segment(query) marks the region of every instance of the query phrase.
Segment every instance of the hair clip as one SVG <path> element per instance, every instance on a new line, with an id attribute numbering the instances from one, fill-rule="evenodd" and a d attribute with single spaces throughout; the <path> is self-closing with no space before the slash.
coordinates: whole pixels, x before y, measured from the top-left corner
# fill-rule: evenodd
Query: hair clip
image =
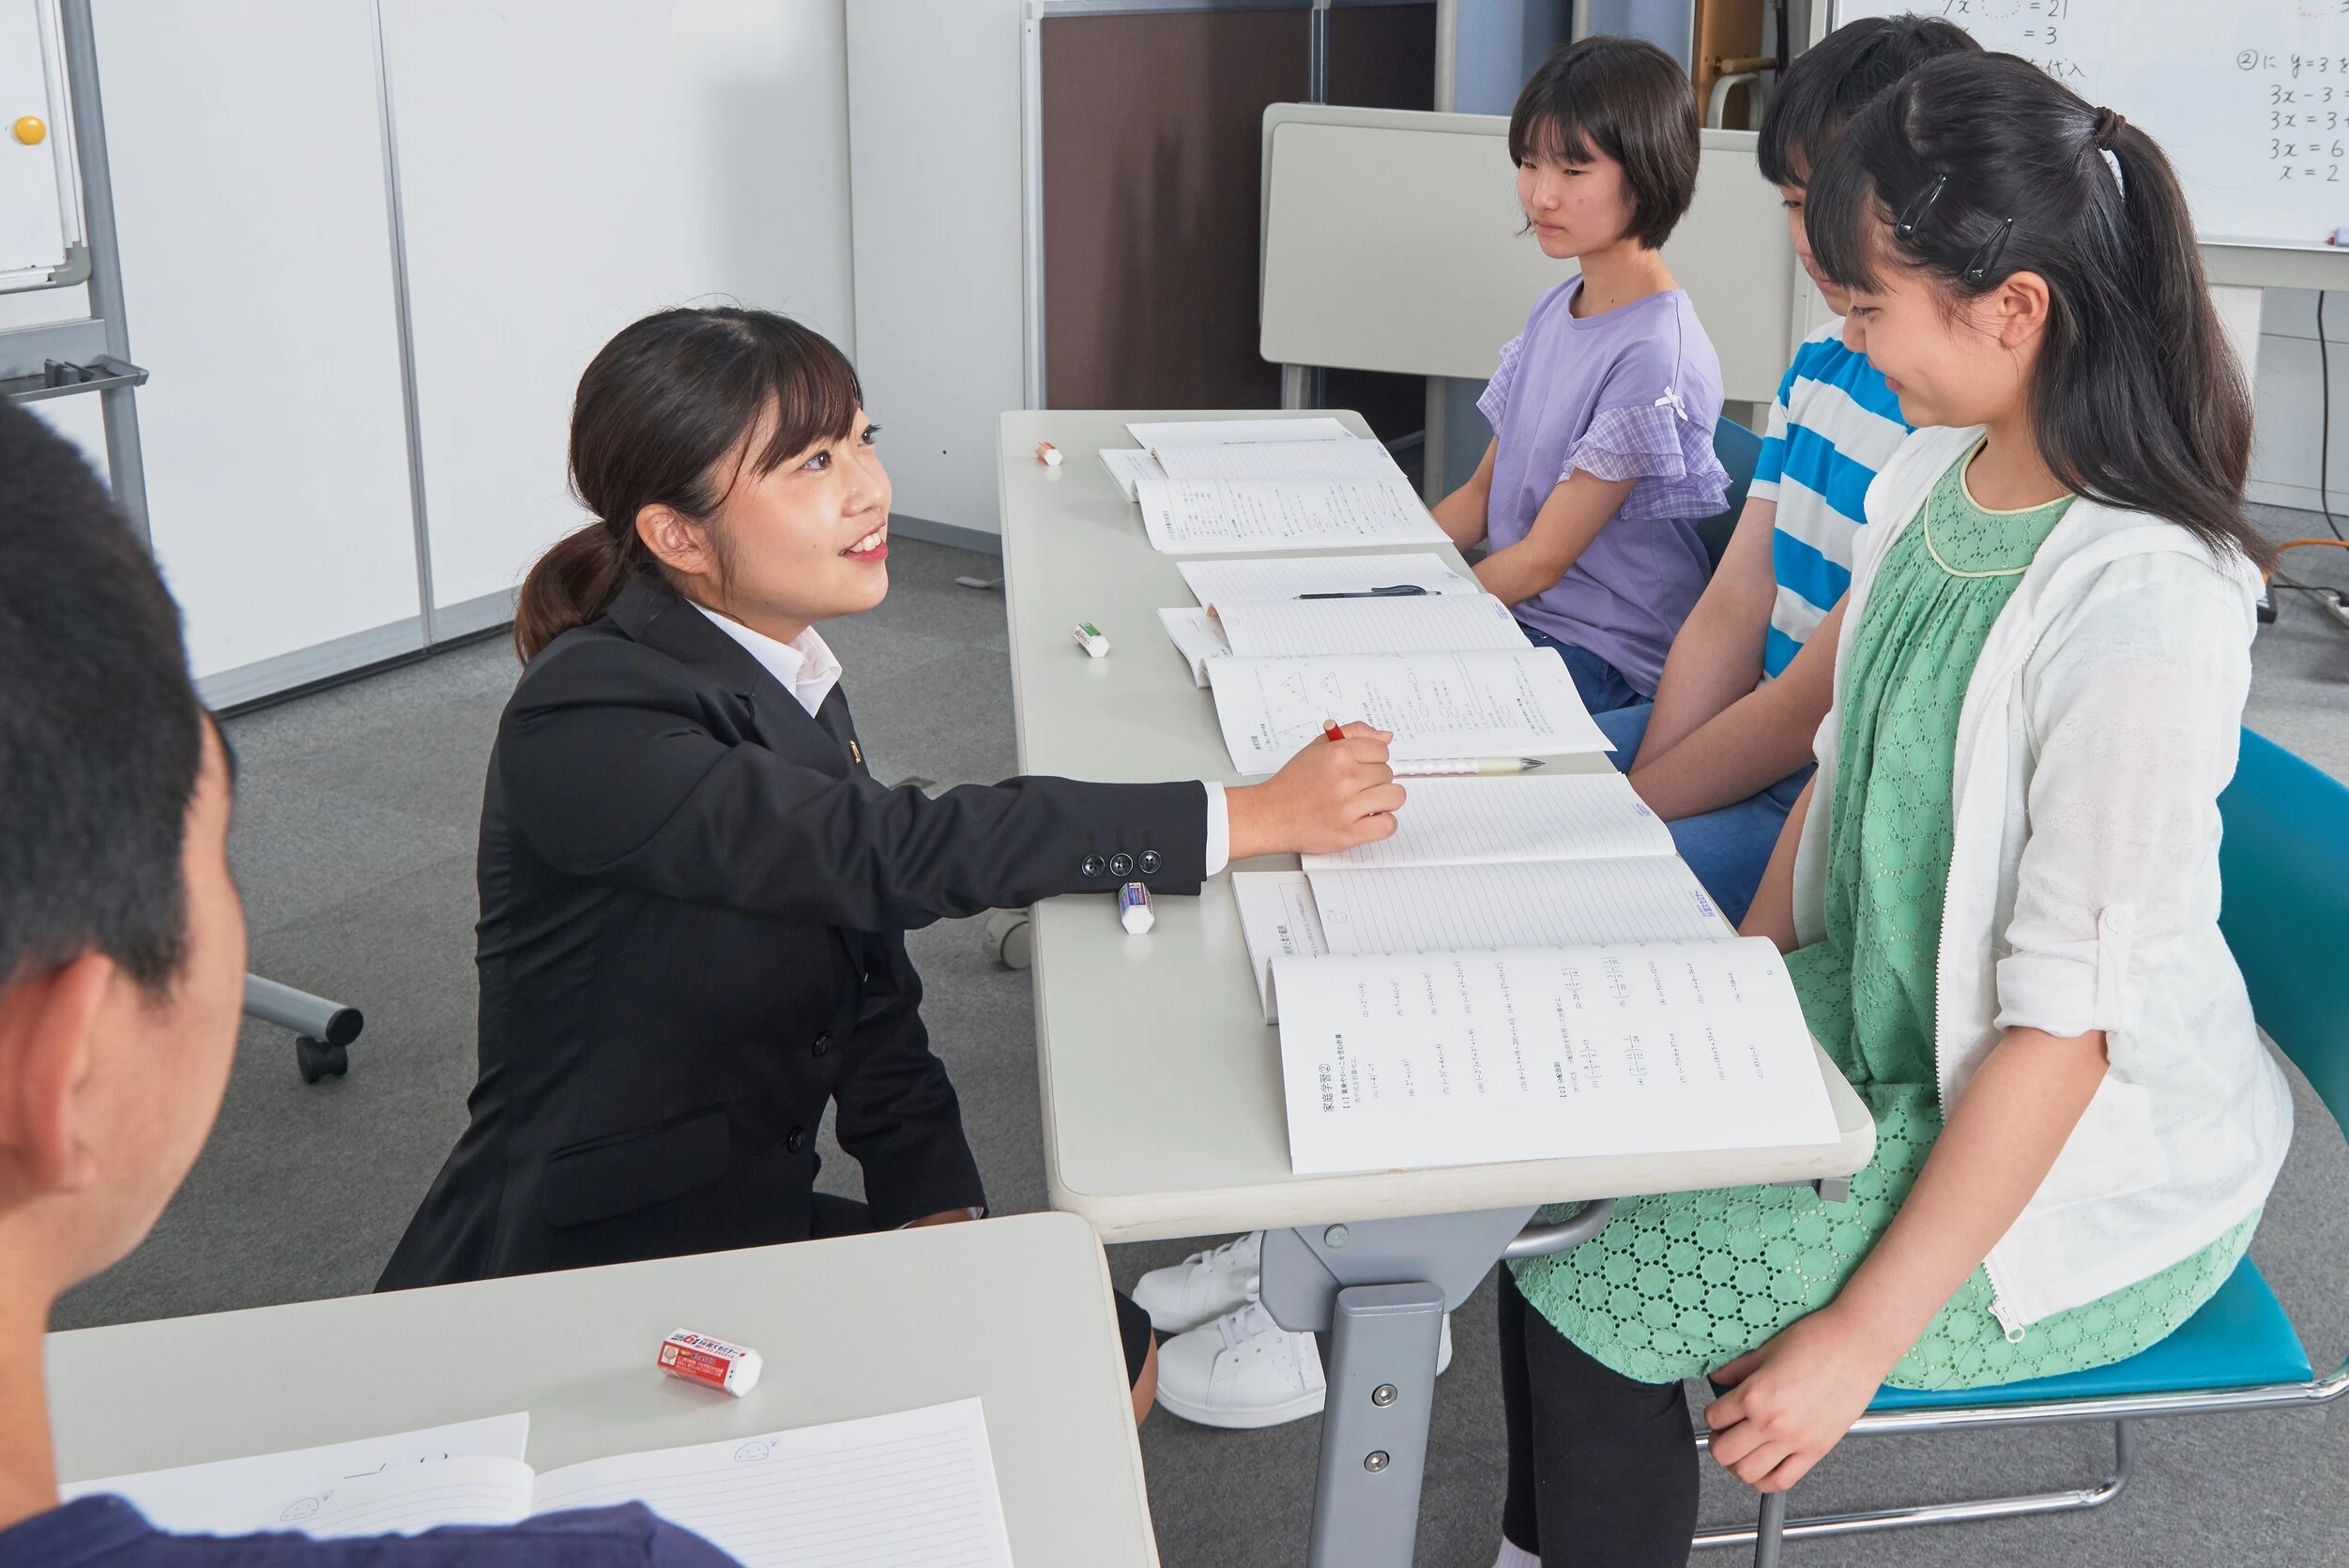
<path id="1" fill-rule="evenodd" d="M 1895 229 L 1896 237 L 1902 242 L 1912 241 L 1922 220 L 1945 189 L 1949 176 L 1940 174 L 1909 202 L 1898 219 Z"/>
<path id="2" fill-rule="evenodd" d="M 1996 265 L 2016 221 L 2011 217 L 2003 221 L 1997 232 L 1970 256 L 1961 275 L 1968 286 L 1981 287 Z"/>

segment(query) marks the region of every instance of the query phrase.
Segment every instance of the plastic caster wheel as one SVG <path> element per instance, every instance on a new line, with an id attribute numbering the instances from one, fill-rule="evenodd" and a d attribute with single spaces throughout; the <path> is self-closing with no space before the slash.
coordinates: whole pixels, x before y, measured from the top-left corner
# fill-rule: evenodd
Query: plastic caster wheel
<path id="1" fill-rule="evenodd" d="M 1030 967 L 1033 955 L 1032 927 L 1029 911 L 1024 909 L 996 910 L 988 916 L 983 928 L 983 949 L 986 956 L 1009 969 L 1021 970 Z"/>
<path id="2" fill-rule="evenodd" d="M 297 1066 L 305 1082 L 313 1084 L 329 1075 L 340 1076 L 346 1073 L 348 1064 L 347 1052 L 343 1045 L 326 1043 L 307 1036 L 297 1036 L 295 1046 Z"/>

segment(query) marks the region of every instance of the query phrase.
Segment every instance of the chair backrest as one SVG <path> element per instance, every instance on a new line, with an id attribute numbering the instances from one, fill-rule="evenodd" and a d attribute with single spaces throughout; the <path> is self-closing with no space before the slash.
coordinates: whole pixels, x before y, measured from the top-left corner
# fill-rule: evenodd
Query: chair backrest
<path id="1" fill-rule="evenodd" d="M 2222 818 L 2220 927 L 2244 976 L 2258 1023 L 2309 1079 L 2337 1120 L 2349 1130 L 2349 787 L 2281 747 L 2246 729 L 2235 778 L 2219 800 Z"/>
<path id="2" fill-rule="evenodd" d="M 1727 471 L 1731 480 L 1724 510 L 1693 525 L 1706 548 L 1711 567 L 1717 567 L 1727 548 L 1746 498 L 1763 438 L 1743 425 L 1724 416 L 1716 420 L 1713 443 L 1716 456 Z"/>

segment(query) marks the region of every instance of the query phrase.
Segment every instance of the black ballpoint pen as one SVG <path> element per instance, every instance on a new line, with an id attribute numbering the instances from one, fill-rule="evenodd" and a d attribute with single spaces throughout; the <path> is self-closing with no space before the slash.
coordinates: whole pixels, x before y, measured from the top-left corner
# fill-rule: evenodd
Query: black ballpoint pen
<path id="1" fill-rule="evenodd" d="M 1298 600 L 1329 600 L 1377 597 L 1388 598 L 1422 596 L 1429 592 L 1425 586 L 1415 584 L 1401 584 L 1351 591 L 1309 593 L 1298 595 Z"/>

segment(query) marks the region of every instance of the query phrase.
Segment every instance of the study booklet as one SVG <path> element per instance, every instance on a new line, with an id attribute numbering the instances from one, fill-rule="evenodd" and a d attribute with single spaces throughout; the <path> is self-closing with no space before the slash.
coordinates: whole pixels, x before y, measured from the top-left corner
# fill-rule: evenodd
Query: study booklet
<path id="1" fill-rule="evenodd" d="M 522 1459 L 526 1414 L 336 1446 L 84 1483 L 61 1488 L 63 1499 L 107 1491 L 124 1496 L 164 1530 L 221 1534 L 293 1530 L 319 1539 L 419 1531 L 450 1524 L 499 1525 L 542 1514 L 634 1501 L 712 1542 L 749 1568 L 933 1568 L 944 1562 L 974 1568 L 1011 1568 L 1011 1557 L 981 1404 L 970 1398 L 893 1414 L 593 1460 L 536 1475 Z"/>
<path id="2" fill-rule="evenodd" d="M 1210 685 L 1206 662 L 1215 658 L 1421 652 L 1525 648 L 1531 645 L 1502 601 L 1488 595 L 1456 594 L 1384 599 L 1243 601 L 1198 609 L 1172 608 L 1157 612 L 1163 627 L 1188 662 L 1197 685 Z"/>
<path id="3" fill-rule="evenodd" d="M 1831 1144 L 1839 1135 L 1806 1023 L 1779 952 L 1764 938 L 1370 956 L 1279 957 L 1273 963 L 1281 1001 L 1281 1053 L 1292 1169 L 1304 1176 L 1583 1156 Z"/>
<path id="4" fill-rule="evenodd" d="M 1351 438 L 1344 440 L 1270 441 L 1156 445 L 1152 451 L 1164 476 L 1176 480 L 1404 480 L 1404 474 L 1384 445 L 1377 440 Z"/>
<path id="5" fill-rule="evenodd" d="M 1336 441 L 1360 439 L 1335 417 L 1312 416 L 1299 419 L 1268 419 L 1132 421 L 1125 425 L 1129 434 L 1141 448 L 1161 449 L 1180 445 L 1219 445 L 1253 442 L 1291 443 L 1304 441 Z"/>
<path id="6" fill-rule="evenodd" d="M 1136 480 L 1136 491 L 1150 544 L 1166 554 L 1248 553 L 1371 544 L 1441 543 L 1446 537 L 1404 479 L 1306 480 L 1144 479 Z"/>
<path id="7" fill-rule="evenodd" d="M 1563 662 L 1547 650 L 1522 647 L 1512 649 L 1248 659 L 1211 659 L 1207 666 L 1222 731 L 1236 768 L 1246 776 L 1272 774 L 1302 747 L 1322 737 L 1324 721 L 1362 721 L 1396 735 L 1390 754 L 1398 760 L 1491 755 L 1542 755 L 1607 752 L 1610 745 L 1587 712 Z"/>
<path id="8" fill-rule="evenodd" d="M 1424 594 L 1483 594 L 1483 586 L 1474 577 L 1457 573 L 1434 553 L 1421 552 L 1409 554 L 1330 555 L 1291 557 L 1277 556 L 1180 562 L 1177 569 L 1200 606 L 1295 600 L 1307 594 L 1365 593 L 1377 588 L 1418 587 Z"/>
<path id="9" fill-rule="evenodd" d="M 1341 852 L 1303 856 L 1307 872 L 1352 868 L 1466 865 L 1677 855 L 1670 830 L 1641 799 L 1624 775 L 1610 769 L 1594 773 L 1537 773 L 1513 777 L 1428 777 L 1404 780 L 1409 798 L 1392 836 Z"/>

